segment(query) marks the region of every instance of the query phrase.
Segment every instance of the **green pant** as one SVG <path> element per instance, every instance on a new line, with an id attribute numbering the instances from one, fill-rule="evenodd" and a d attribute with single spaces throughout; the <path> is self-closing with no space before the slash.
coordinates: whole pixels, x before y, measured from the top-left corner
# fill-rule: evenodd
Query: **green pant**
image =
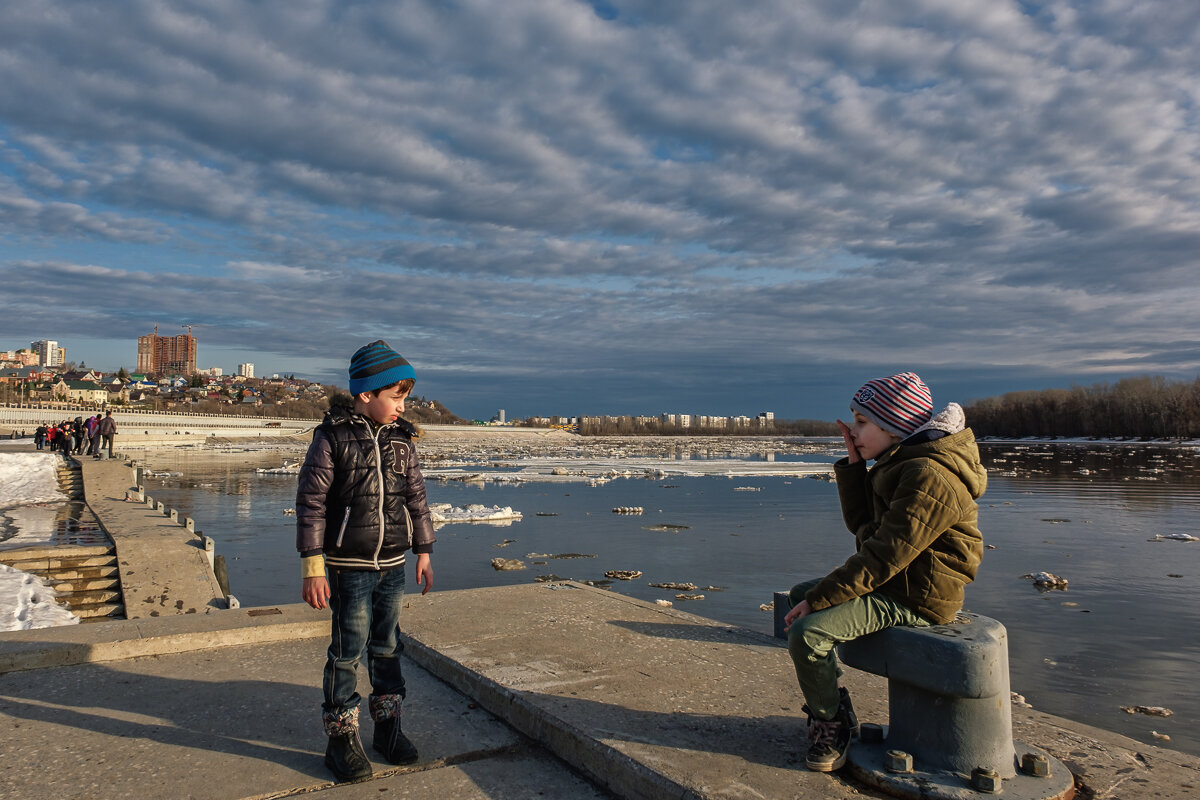
<path id="1" fill-rule="evenodd" d="M 794 664 L 798 680 L 810 712 L 816 718 L 828 720 L 835 716 L 840 701 L 837 681 L 841 673 L 834 650 L 836 644 L 853 640 L 888 627 L 903 625 L 923 628 L 931 623 L 898 601 L 874 592 L 828 608 L 814 612 L 793 623 L 788 632 L 788 648 Z M 820 578 L 798 584 L 789 591 L 790 610 L 804 600 L 807 592 L 818 584 Z"/>

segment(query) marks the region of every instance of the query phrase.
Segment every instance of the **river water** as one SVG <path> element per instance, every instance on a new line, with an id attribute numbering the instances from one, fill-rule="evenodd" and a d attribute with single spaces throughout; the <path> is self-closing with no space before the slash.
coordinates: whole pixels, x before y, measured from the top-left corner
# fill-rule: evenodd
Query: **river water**
<path id="1" fill-rule="evenodd" d="M 979 508 L 987 547 L 981 572 L 967 594 L 966 609 L 999 619 L 1009 629 L 1011 687 L 1039 710 L 1114 730 L 1141 741 L 1200 754 L 1200 694 L 1194 688 L 1200 665 L 1200 543 L 1169 537 L 1200 534 L 1200 447 L 1139 444 L 1063 444 L 996 442 L 981 446 L 990 484 Z M 786 476 L 697 477 L 671 475 L 608 480 L 538 481 L 515 484 L 428 480 L 431 502 L 510 506 L 524 517 L 508 526 L 464 523 L 440 527 L 434 557 L 435 591 L 526 582 L 550 575 L 581 580 L 602 580 L 608 570 L 640 570 L 640 579 L 611 582 L 612 590 L 651 601 L 664 599 L 691 613 L 769 633 L 773 616 L 759 607 L 799 580 L 824 574 L 850 554 L 854 541 L 841 522 L 835 485 L 821 480 Z M 232 590 L 245 606 L 299 601 L 298 563 L 294 547 L 294 476 L 261 474 L 255 468 L 279 466 L 281 452 L 154 451 L 139 457 L 154 471 L 172 473 L 146 479 L 148 493 L 196 520 L 227 560 Z M 768 440 L 721 445 L 709 440 L 654 442 L 609 439 L 589 442 L 590 453 L 567 453 L 565 457 L 646 455 L 672 462 L 834 461 L 839 455 L 837 441 Z M 518 465 L 536 453 L 469 454 L 460 446 L 443 453 L 431 443 L 423 452 L 429 472 L 465 465 Z M 1039 591 L 1025 575 L 1043 571 L 1068 579 L 1066 590 Z M 693 582 L 704 599 L 678 600 L 675 592 L 648 586 L 660 582 Z M 1125 713 L 1121 706 L 1164 706 L 1175 713 L 1166 718 Z M 490 562 L 496 557 L 521 559 L 528 569 L 496 572 Z M 642 514 L 614 514 L 614 507 L 643 507 Z M 781 650 L 780 669 L 792 668 Z M 576 553 L 588 558 L 545 558 Z"/>

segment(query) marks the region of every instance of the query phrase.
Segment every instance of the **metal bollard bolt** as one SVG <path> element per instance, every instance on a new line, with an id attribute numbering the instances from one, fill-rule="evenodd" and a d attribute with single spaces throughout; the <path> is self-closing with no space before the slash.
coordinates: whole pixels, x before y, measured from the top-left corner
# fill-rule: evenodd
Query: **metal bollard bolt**
<path id="1" fill-rule="evenodd" d="M 989 768 L 977 767 L 972 771 L 971 782 L 972 787 L 981 792 L 988 793 L 1000 793 L 1002 785 L 1002 780 L 998 772 Z"/>
<path id="2" fill-rule="evenodd" d="M 878 723 L 862 723 L 860 726 L 860 741 L 866 744 L 878 744 L 884 741 L 883 726 Z"/>
<path id="3" fill-rule="evenodd" d="M 911 754 L 898 750 L 888 750 L 885 755 L 885 761 L 884 766 L 887 771 L 893 773 L 908 773 L 912 772 L 913 766 L 913 762 Z"/>
<path id="4" fill-rule="evenodd" d="M 1022 755 L 1021 770 L 1024 774 L 1036 777 L 1050 777 L 1049 760 L 1045 755 L 1037 753 L 1029 752 Z"/>

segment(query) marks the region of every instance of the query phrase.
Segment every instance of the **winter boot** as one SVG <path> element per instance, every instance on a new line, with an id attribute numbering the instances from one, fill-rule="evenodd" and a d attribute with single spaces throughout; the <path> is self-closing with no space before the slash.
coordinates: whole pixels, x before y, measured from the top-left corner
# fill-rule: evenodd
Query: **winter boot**
<path id="1" fill-rule="evenodd" d="M 840 704 L 833 720 L 822 720 L 813 716 L 806 705 L 803 710 L 808 714 L 808 748 L 806 760 L 807 767 L 814 771 L 829 772 L 839 769 L 845 764 L 851 740 L 851 729 L 847 707 Z"/>
<path id="2" fill-rule="evenodd" d="M 396 765 L 407 765 L 415 763 L 418 759 L 418 752 L 415 746 L 402 732 L 400 714 L 387 719 L 375 722 L 373 741 L 373 748 L 382 755 L 390 763 Z"/>
<path id="3" fill-rule="evenodd" d="M 369 697 L 369 711 L 375 724 L 373 740 L 373 748 L 383 756 L 390 763 L 396 765 L 406 765 L 414 763 L 418 760 L 417 749 L 403 733 L 401 723 L 401 709 L 403 694 L 374 694 Z"/>
<path id="4" fill-rule="evenodd" d="M 357 729 L 349 732 L 330 736 L 325 756 L 325 764 L 333 772 L 339 783 L 352 783 L 367 780 L 372 776 L 372 767 L 362 747 Z"/>

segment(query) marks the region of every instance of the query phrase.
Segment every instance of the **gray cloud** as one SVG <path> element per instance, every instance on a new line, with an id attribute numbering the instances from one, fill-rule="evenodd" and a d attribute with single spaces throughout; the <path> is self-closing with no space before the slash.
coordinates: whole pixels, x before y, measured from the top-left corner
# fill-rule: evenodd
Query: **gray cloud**
<path id="1" fill-rule="evenodd" d="M 587 371 L 637 375 L 658 387 L 647 394 L 682 403 L 715 374 L 736 376 L 765 397 L 793 403 L 795 375 L 913 364 L 963 376 L 1010 370 L 1047 380 L 1146 369 L 1191 373 L 1200 306 L 1195 271 L 1200 232 L 1197 19 L 1189 3 L 1104 3 L 917 2 L 609 3 L 604 14 L 571 0 L 322 3 L 144 2 L 84 6 L 22 1 L 7 6 L 0 47 L 7 79 L 0 85 L 0 237 L 11 246 L 2 307 L 54 328 L 64 318 L 28 310 L 40 277 L 73 282 L 88 292 L 73 318 L 78 331 L 136 333 L 155 317 L 189 318 L 216 344 L 257 346 L 304 363 L 378 334 L 413 342 L 448 390 L 463 391 L 478 376 L 516 376 L 565 401 Z M 637 387 L 620 379 L 584 395 L 610 404 Z M 94 240 L 136 248 L 83 259 L 79 248 Z"/>

